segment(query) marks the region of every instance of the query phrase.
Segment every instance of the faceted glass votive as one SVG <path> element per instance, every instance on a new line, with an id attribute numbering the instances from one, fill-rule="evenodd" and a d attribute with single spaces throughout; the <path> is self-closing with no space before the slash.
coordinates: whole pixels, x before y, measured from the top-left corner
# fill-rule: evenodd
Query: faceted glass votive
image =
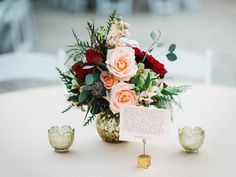
<path id="1" fill-rule="evenodd" d="M 202 145 L 204 141 L 205 134 L 204 130 L 200 127 L 190 128 L 192 127 L 186 126 L 181 129 L 180 128 L 178 132 L 179 136 L 179 139 L 180 143 L 185 150 L 185 151 L 190 153 L 194 153 L 198 152 L 198 150 Z"/>
<path id="2" fill-rule="evenodd" d="M 142 168 L 147 169 L 151 164 L 151 156 L 150 155 L 142 154 L 138 156 L 137 161 L 137 166 L 138 168 Z"/>
<path id="3" fill-rule="evenodd" d="M 60 128 L 61 127 L 55 126 L 51 127 L 48 131 L 48 135 L 49 141 L 51 145 L 55 150 L 57 152 L 67 152 L 72 144 L 73 144 L 74 138 L 74 129 L 73 129 L 69 126 L 68 126 L 65 125 Z"/>

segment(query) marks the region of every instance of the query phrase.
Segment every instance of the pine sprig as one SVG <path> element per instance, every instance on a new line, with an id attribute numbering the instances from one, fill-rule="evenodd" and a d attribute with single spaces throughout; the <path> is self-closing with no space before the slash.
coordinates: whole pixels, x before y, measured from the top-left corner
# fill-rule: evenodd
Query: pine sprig
<path id="1" fill-rule="evenodd" d="M 66 109 L 61 112 L 64 113 L 70 110 L 73 106 L 71 105 L 69 105 Z"/>
<path id="2" fill-rule="evenodd" d="M 87 30 L 89 34 L 90 38 L 90 45 L 93 46 L 95 45 L 96 39 L 95 35 L 96 31 L 95 29 L 95 25 L 94 20 L 92 23 L 88 22 L 87 23 Z"/>
<path id="3" fill-rule="evenodd" d="M 72 46 L 80 47 L 83 51 L 84 50 L 85 52 L 86 49 L 91 48 L 93 47 L 88 43 L 90 42 L 86 41 L 81 41 L 78 37 L 73 28 L 72 30 L 73 34 L 75 39 L 76 39 L 76 44 Z"/>
<path id="4" fill-rule="evenodd" d="M 65 63 L 66 63 L 70 60 L 73 59 L 74 62 L 81 61 L 82 61 L 85 55 L 86 50 L 89 49 L 93 49 L 93 46 L 87 41 L 81 41 L 78 37 L 73 28 L 72 31 L 74 37 L 76 41 L 77 42 L 73 45 L 69 45 L 68 48 L 68 50 L 66 51 L 69 56 Z"/>
<path id="5" fill-rule="evenodd" d="M 87 126 L 88 125 L 95 119 L 96 115 L 94 114 L 93 114 L 88 118 L 87 119 L 83 125 L 83 126 Z"/>
<path id="6" fill-rule="evenodd" d="M 58 72 L 61 78 L 61 79 L 65 85 L 66 85 L 67 89 L 71 89 L 72 85 L 72 82 L 73 78 L 69 76 L 64 73 L 57 67 L 56 68 L 56 69 Z"/>
<path id="7" fill-rule="evenodd" d="M 114 22 L 117 18 L 118 17 L 117 14 L 116 8 L 109 17 L 108 21 L 107 22 L 107 36 L 109 34 L 111 27 Z"/>

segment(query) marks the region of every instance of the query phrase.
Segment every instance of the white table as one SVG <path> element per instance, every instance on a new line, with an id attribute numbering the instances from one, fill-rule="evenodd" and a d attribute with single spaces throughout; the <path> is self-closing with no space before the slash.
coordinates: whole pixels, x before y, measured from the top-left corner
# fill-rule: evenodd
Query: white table
<path id="1" fill-rule="evenodd" d="M 64 114 L 59 113 L 67 106 L 64 96 L 64 91 L 63 87 L 52 87 L 28 90 L 12 93 L 0 95 L 0 140 L 1 144 L 0 149 L 0 177 L 46 177 L 50 176 L 63 177 L 105 177 L 118 176 L 127 177 L 151 176 L 159 177 L 235 177 L 236 173 L 235 169 L 236 159 L 236 109 L 235 105 L 236 95 L 236 89 L 232 88 L 216 87 L 209 87 L 198 85 L 194 85 L 192 90 L 182 96 L 182 100 L 185 111 L 176 113 L 175 123 L 172 128 L 171 133 L 172 142 L 171 147 L 164 147 L 152 145 L 147 145 L 147 151 L 152 157 L 152 166 L 147 170 L 136 168 L 136 157 L 141 153 L 142 145 L 134 143 L 112 144 L 104 143 L 98 136 L 94 124 L 87 127 L 82 127 L 83 115 L 79 110 L 73 110 Z M 206 131 L 206 140 L 199 154 L 187 154 L 183 152 L 178 142 L 177 133 L 177 128 L 184 125 L 198 125 L 203 127 Z M 69 153 L 61 154 L 55 153 L 49 144 L 47 134 L 47 129 L 54 125 L 62 125 L 67 123 L 76 129 L 75 140 Z"/>

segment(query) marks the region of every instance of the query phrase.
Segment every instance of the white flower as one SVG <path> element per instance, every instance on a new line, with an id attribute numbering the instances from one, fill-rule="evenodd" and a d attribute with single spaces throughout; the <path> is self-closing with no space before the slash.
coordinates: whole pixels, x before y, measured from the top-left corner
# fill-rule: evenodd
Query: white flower
<path id="1" fill-rule="evenodd" d="M 135 47 L 139 48 L 140 47 L 138 42 L 134 40 L 123 37 L 121 38 L 120 38 L 116 46 L 117 47 Z"/>
<path id="2" fill-rule="evenodd" d="M 144 91 L 140 93 L 139 98 L 139 102 L 143 102 L 143 101 L 147 104 L 151 104 L 153 102 L 152 97 L 157 94 L 153 93 L 155 92 L 150 92 Z"/>

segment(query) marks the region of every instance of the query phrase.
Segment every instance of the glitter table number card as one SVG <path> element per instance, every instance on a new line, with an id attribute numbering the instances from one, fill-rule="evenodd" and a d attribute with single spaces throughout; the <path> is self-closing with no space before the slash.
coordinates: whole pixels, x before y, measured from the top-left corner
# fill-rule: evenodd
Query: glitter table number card
<path id="1" fill-rule="evenodd" d="M 120 140 L 128 141 L 139 142 L 141 143 L 144 138 L 146 140 L 148 144 L 167 145 L 168 145 L 169 133 L 169 129 L 171 121 L 171 114 L 170 110 L 166 109 L 160 109 L 152 107 L 132 106 L 123 106 L 121 107 L 120 118 Z"/>

